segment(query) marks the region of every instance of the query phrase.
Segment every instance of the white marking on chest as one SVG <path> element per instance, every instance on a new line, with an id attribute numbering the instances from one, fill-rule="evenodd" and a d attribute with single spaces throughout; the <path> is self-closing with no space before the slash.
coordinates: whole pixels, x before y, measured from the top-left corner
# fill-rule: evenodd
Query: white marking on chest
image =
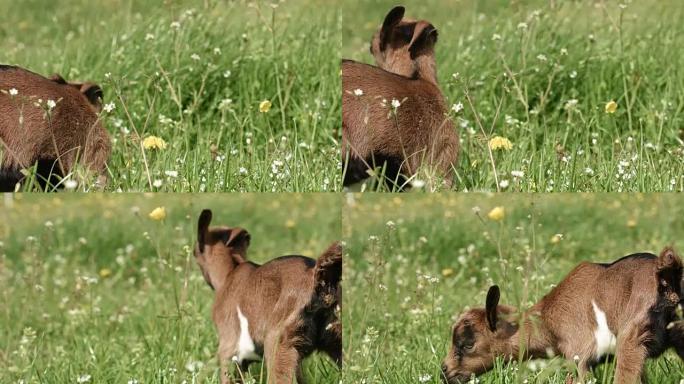
<path id="1" fill-rule="evenodd" d="M 249 333 L 249 324 L 247 318 L 243 314 L 238 305 L 237 309 L 237 313 L 239 321 L 240 331 L 238 343 L 236 356 L 239 363 L 240 363 L 244 360 L 259 360 L 262 358 L 257 355 L 254 343 Z"/>
<path id="2" fill-rule="evenodd" d="M 616 336 L 611 331 L 608 326 L 605 312 L 600 309 L 592 299 L 592 304 L 596 320 L 597 327 L 594 333 L 596 344 L 596 357 L 599 358 L 607 354 L 613 354 L 616 349 Z"/>

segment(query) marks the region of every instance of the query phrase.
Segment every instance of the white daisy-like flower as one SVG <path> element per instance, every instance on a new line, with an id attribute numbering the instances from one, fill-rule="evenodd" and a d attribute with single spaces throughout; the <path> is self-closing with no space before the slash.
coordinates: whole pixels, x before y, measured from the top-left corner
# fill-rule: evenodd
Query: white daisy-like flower
<path id="1" fill-rule="evenodd" d="M 103 108 L 107 113 L 111 113 L 116 107 L 114 103 L 112 102 L 105 104 Z"/>
<path id="2" fill-rule="evenodd" d="M 73 190 L 78 186 L 78 182 L 72 179 L 69 179 L 64 182 L 64 187 L 69 190 Z"/>
<path id="3" fill-rule="evenodd" d="M 355 89 L 353 92 L 355 96 L 362 96 L 364 93 L 362 89 Z"/>
<path id="4" fill-rule="evenodd" d="M 9 90 L 9 94 L 12 96 L 14 96 L 18 95 L 18 90 L 16 88 L 12 88 Z"/>

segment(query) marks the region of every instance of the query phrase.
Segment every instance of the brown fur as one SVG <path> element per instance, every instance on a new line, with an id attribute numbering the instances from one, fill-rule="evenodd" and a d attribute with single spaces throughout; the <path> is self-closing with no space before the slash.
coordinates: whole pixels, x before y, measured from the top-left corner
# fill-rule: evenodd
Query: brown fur
<path id="1" fill-rule="evenodd" d="M 509 359 L 517 359 L 520 353 L 529 358 L 543 358 L 559 354 L 570 360 L 577 359 L 581 381 L 588 369 L 602 360 L 596 354 L 596 340 L 594 335 L 597 325 L 592 299 L 605 314 L 608 327 L 616 338 L 616 370 L 614 382 L 621 384 L 639 382 L 646 358 L 658 356 L 672 346 L 684 358 L 684 326 L 672 322 L 676 320 L 675 309 L 681 297 L 682 261 L 671 248 L 665 248 L 658 258 L 651 254 L 630 255 L 611 264 L 581 263 L 556 287 L 539 302 L 521 315 L 515 313 L 515 308 L 498 304 L 500 290 L 495 286 L 490 288 L 485 308 L 472 309 L 461 315 L 453 328 L 451 348 L 443 363 L 443 380 L 447 383 L 463 382 L 492 368 L 495 359 L 499 356 Z"/>
<path id="2" fill-rule="evenodd" d="M 343 111 L 343 127 L 342 150 L 343 162 L 347 165 L 344 184 L 349 185 L 368 177 L 367 170 L 387 162 L 386 176 L 393 182 L 400 181 L 399 173 L 407 177 L 412 177 L 423 164 L 438 172 L 448 186 L 453 182 L 453 170 L 456 166 L 459 147 L 458 134 L 449 116 L 446 102 L 437 82 L 434 49 L 437 39 L 437 30 L 429 22 L 403 19 L 404 7 L 396 7 L 388 13 L 382 26 L 372 39 L 371 51 L 375 58 L 377 67 L 347 60 L 342 61 Z M 402 103 L 394 116 L 391 112 L 391 103 L 394 98 Z M 353 94 L 358 88 L 363 91 L 362 97 Z"/>
<path id="3" fill-rule="evenodd" d="M 230 383 L 229 368 L 238 346 L 240 331 L 237 307 L 248 321 L 248 330 L 256 348 L 256 353 L 264 357 L 269 373 L 269 383 L 303 383 L 301 372 L 301 361 L 316 350 L 329 355 L 340 366 L 342 361 L 341 328 L 339 317 L 339 306 L 341 302 L 341 287 L 342 249 L 340 243 L 334 243 L 316 260 L 300 256 L 283 256 L 260 265 L 247 261 L 246 253 L 249 246 L 250 236 L 243 228 L 216 227 L 210 228 L 211 210 L 203 210 L 198 221 L 198 241 L 195 248 L 195 256 L 206 281 L 216 292 L 213 310 L 213 319 L 218 332 L 219 342 L 218 356 L 221 364 L 221 383 Z M 246 370 L 251 361 L 245 360 L 239 362 L 242 370 Z"/>
<path id="4" fill-rule="evenodd" d="M 45 164 L 46 170 L 38 175 L 47 181 L 51 173 L 63 176 L 70 173 L 78 160 L 93 172 L 105 177 L 106 166 L 111 150 L 110 138 L 98 115 L 102 107 L 102 89 L 93 83 L 68 83 L 60 75 L 54 75 L 49 79 L 24 69 L 8 66 L 0 66 L 0 147 L 3 153 L 0 174 L 0 190 L 13 190 L 16 183 L 21 181 L 19 170 L 31 167 L 38 162 Z M 57 102 L 48 119 L 44 105 L 48 99 Z M 18 95 L 12 96 L 8 93 L 11 88 L 17 89 Z M 43 106 L 35 106 L 39 99 L 42 100 Z"/>

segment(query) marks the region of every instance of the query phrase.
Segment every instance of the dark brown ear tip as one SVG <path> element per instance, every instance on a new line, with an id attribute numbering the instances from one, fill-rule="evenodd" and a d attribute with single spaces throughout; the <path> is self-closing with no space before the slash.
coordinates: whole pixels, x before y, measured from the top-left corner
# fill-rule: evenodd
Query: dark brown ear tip
<path id="1" fill-rule="evenodd" d="M 203 209 L 199 217 L 198 223 L 198 227 L 205 227 L 209 225 L 212 219 L 212 211 L 209 209 Z"/>
<path id="2" fill-rule="evenodd" d="M 383 27 L 387 27 L 394 24 L 398 23 L 403 17 L 405 12 L 405 8 L 402 6 L 396 6 L 390 10 L 386 16 L 384 21 L 383 23 Z"/>
<path id="3" fill-rule="evenodd" d="M 51 75 L 48 79 L 55 82 L 59 84 L 67 84 L 66 80 L 59 74 L 55 73 L 56 74 Z"/>
<path id="4" fill-rule="evenodd" d="M 80 87 L 80 92 L 95 106 L 100 106 L 104 99 L 104 94 L 102 89 L 99 85 L 91 83 L 85 83 Z"/>

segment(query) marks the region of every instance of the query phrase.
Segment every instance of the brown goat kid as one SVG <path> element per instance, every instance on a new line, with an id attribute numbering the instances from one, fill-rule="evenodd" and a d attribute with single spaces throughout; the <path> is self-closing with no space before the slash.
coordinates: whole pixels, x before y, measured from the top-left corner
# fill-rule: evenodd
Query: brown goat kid
<path id="1" fill-rule="evenodd" d="M 345 171 L 344 185 L 349 185 L 367 178 L 371 169 L 385 165 L 385 178 L 400 187 L 404 184 L 406 178 L 414 176 L 421 166 L 426 166 L 449 187 L 453 181 L 453 170 L 456 165 L 459 147 L 458 134 L 449 116 L 446 102 L 437 82 L 434 47 L 437 41 L 437 29 L 427 21 L 403 19 L 404 7 L 395 7 L 387 15 L 380 30 L 374 35 L 371 44 L 371 52 L 375 58 L 378 67 L 348 60 L 342 62 L 343 109 L 342 154 Z"/>
<path id="2" fill-rule="evenodd" d="M 676 322 L 675 310 L 681 298 L 682 261 L 671 248 L 665 248 L 659 256 L 645 253 L 629 255 L 610 264 L 582 262 L 548 294 L 521 316 L 513 307 L 498 305 L 500 293 L 497 286 L 490 287 L 486 300 L 486 307 L 468 310 L 460 316 L 453 328 L 451 347 L 442 365 L 442 380 L 449 384 L 468 381 L 473 375 L 478 375 L 491 369 L 497 356 L 513 361 L 520 356 L 527 358 L 544 358 L 559 354 L 577 363 L 581 381 L 588 369 L 612 355 L 616 357 L 615 384 L 639 383 L 646 358 L 655 358 L 671 347 L 675 348 L 680 357 L 684 357 L 684 327 Z"/>
<path id="3" fill-rule="evenodd" d="M 42 189 L 48 184 L 53 185 L 57 182 L 56 176 L 62 177 L 72 171 L 78 160 L 92 172 L 105 178 L 106 166 L 111 150 L 110 137 L 99 118 L 103 94 L 100 87 L 91 83 L 69 83 L 57 74 L 47 78 L 18 67 L 0 65 L 0 152 L 2 156 L 0 167 L 0 191 L 12 191 L 25 176 L 20 172 L 37 164 L 38 181 Z M 49 99 L 57 104 L 51 110 L 48 104 Z"/>
<path id="4" fill-rule="evenodd" d="M 282 256 L 261 265 L 248 261 L 246 255 L 251 236 L 245 229 L 234 227 L 209 227 L 212 216 L 211 210 L 203 210 L 199 218 L 198 225 L 198 239 L 194 253 L 206 281 L 215 291 L 215 301 L 213 307 L 213 320 L 217 329 L 219 341 L 218 356 L 221 367 L 221 383 L 226 384 L 232 382 L 229 373 L 231 364 L 239 364 L 241 371 L 246 371 L 250 363 L 264 358 L 269 374 L 268 383 L 303 383 L 301 361 L 316 350 L 326 353 L 340 366 L 342 361 L 341 326 L 339 311 L 341 299 L 342 246 L 335 242 L 316 260 L 302 256 Z"/>

